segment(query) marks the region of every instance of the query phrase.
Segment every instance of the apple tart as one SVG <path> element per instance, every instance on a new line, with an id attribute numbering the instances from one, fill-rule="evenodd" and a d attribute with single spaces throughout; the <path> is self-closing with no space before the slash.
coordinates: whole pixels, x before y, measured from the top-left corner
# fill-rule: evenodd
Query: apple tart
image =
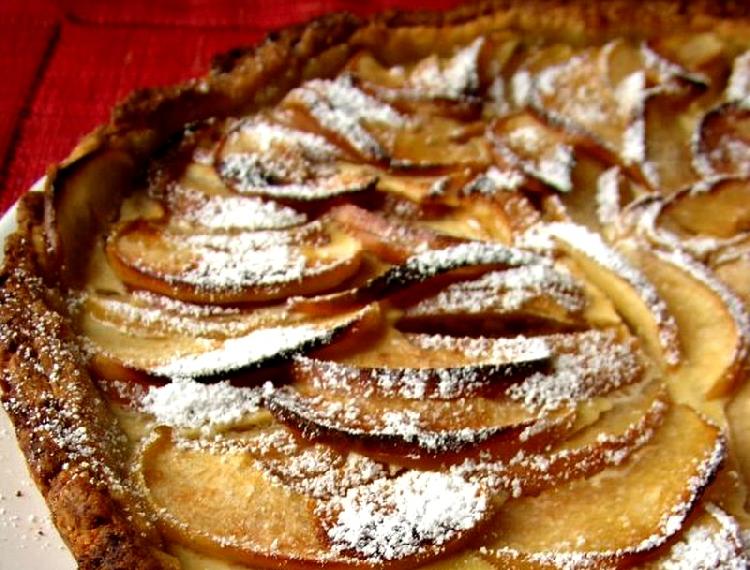
<path id="1" fill-rule="evenodd" d="M 47 175 L 44 193 L 30 193 L 20 202 L 17 232 L 8 239 L 0 289 L 2 396 L 28 465 L 81 569 L 389 568 L 468 569 L 748 568 L 749 522 L 747 490 L 750 483 L 750 237 L 750 13 L 730 3 L 533 2 L 483 3 L 440 14 L 390 14 L 363 20 L 336 14 L 273 34 L 262 45 L 221 56 L 208 76 L 177 87 L 136 92 Z"/>

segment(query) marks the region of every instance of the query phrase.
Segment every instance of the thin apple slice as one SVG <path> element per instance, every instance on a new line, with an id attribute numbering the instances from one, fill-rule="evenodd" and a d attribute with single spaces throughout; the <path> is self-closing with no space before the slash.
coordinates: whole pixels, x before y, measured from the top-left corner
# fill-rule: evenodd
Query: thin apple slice
<path id="1" fill-rule="evenodd" d="M 388 263 L 400 264 L 405 262 L 411 255 L 428 249 L 436 250 L 454 246 L 465 241 L 460 238 L 444 234 L 440 234 L 429 229 L 412 224 L 389 219 L 379 213 L 371 212 L 357 206 L 349 204 L 333 208 L 328 215 L 347 232 L 360 241 L 365 249 L 372 252 Z"/>
<path id="2" fill-rule="evenodd" d="M 694 146 L 692 139 L 702 116 L 695 111 L 694 96 L 691 92 L 657 90 L 648 94 L 644 100 L 645 152 L 644 174 L 654 189 L 663 194 L 678 190 L 696 182 L 701 178 L 700 173 L 693 168 Z"/>
<path id="3" fill-rule="evenodd" d="M 750 181 L 744 177 L 718 177 L 695 185 L 675 193 L 665 200 L 646 197 L 633 203 L 622 212 L 621 221 L 627 227 L 658 247 L 670 250 L 680 249 L 688 252 L 697 259 L 707 260 L 712 264 L 720 264 L 721 260 L 733 257 L 735 252 L 742 249 L 750 237 L 750 209 L 748 205 L 750 197 Z M 707 207 L 717 215 L 706 216 Z"/>
<path id="4" fill-rule="evenodd" d="M 285 200 L 304 201 L 328 199 L 373 188 L 377 178 L 370 169 L 345 161 L 345 154 L 318 134 L 296 130 L 261 119 L 249 119 L 240 122 L 228 132 L 216 152 L 215 167 L 224 182 L 231 188 L 240 193 Z"/>
<path id="5" fill-rule="evenodd" d="M 49 174 L 45 186 L 45 262 L 47 270 L 58 273 L 65 284 L 76 286 L 82 283 L 95 238 L 116 216 L 123 198 L 131 189 L 136 169 L 133 159 L 123 150 L 106 150 L 92 151 L 82 148 L 75 161 L 70 159 Z M 101 192 L 102 187 L 108 188 L 108 192 Z"/>
<path id="6" fill-rule="evenodd" d="M 574 154 L 573 147 L 570 143 L 570 136 L 553 130 L 528 112 L 496 120 L 489 132 L 496 151 L 505 162 L 519 169 L 527 175 L 561 192 L 568 192 L 572 190 L 571 172 L 574 162 Z"/>
<path id="7" fill-rule="evenodd" d="M 292 376 L 296 385 L 308 385 L 317 389 L 337 391 L 350 394 L 371 395 L 409 399 L 452 399 L 477 395 L 486 395 L 501 390 L 509 383 L 547 369 L 552 356 L 549 348 L 542 339 L 486 339 L 480 340 L 463 339 L 450 348 L 441 340 L 431 342 L 432 337 L 421 335 L 404 336 L 393 330 L 395 338 L 386 342 L 380 341 L 373 347 L 346 357 L 342 362 L 318 358 L 296 357 L 292 367 Z"/>
<path id="8" fill-rule="evenodd" d="M 308 220 L 304 213 L 279 203 L 250 196 L 224 195 L 210 195 L 178 184 L 168 193 L 167 200 L 169 215 L 169 230 L 174 233 L 214 233 L 240 231 L 248 232 L 270 230 L 281 230 L 301 225 Z"/>
<path id="9" fill-rule="evenodd" d="M 337 145 L 349 151 L 366 161 L 377 162 L 386 161 L 390 153 L 376 134 L 376 127 L 390 131 L 404 127 L 408 120 L 392 106 L 369 95 L 356 86 L 349 75 L 342 75 L 333 80 L 312 80 L 289 92 L 281 105 L 306 114 L 322 132 Z"/>
<path id="10" fill-rule="evenodd" d="M 356 450 L 367 455 L 386 459 L 392 463 L 425 466 L 455 463 L 483 452 L 500 457 L 511 457 L 521 448 L 539 449 L 566 436 L 571 428 L 574 414 L 566 409 L 548 413 L 529 410 L 523 403 L 490 399 L 478 396 L 447 400 L 411 400 L 388 397 L 358 396 L 337 391 L 316 389 L 307 385 L 280 388 L 268 397 L 268 407 L 277 419 L 289 426 L 307 440 L 322 441 Z"/>
<path id="11" fill-rule="evenodd" d="M 176 441 L 168 430 L 157 430 L 141 452 L 136 476 L 163 533 L 173 541 L 203 553 L 254 566 L 298 569 L 319 567 L 324 563 L 337 568 L 408 568 L 445 554 L 461 546 L 489 516 L 500 499 L 492 503 L 479 486 L 450 475 L 433 472 L 406 472 L 390 480 L 382 470 L 360 469 L 362 461 L 351 461 L 333 450 L 298 445 L 278 428 L 260 429 L 225 449 Z M 328 472 L 327 483 L 321 478 L 320 466 Z M 439 504 L 439 515 L 425 519 Z M 290 523 L 288 513 L 295 512 L 294 521 Z M 288 445 L 283 450 L 278 446 L 283 441 Z"/>
<path id="12" fill-rule="evenodd" d="M 671 410 L 651 441 L 619 467 L 610 468 L 590 478 L 576 480 L 545 491 L 535 497 L 525 497 L 507 502 L 497 515 L 482 550 L 490 560 L 505 567 L 555 568 L 579 565 L 589 567 L 618 567 L 658 548 L 683 528 L 689 516 L 718 470 L 725 456 L 725 443 L 717 428 L 709 424 L 689 408 L 677 405 Z"/>
<path id="13" fill-rule="evenodd" d="M 135 221 L 118 226 L 109 236 L 107 244 L 108 260 L 118 275 L 128 286 L 170 296 L 183 301 L 206 302 L 215 304 L 274 300 L 297 294 L 309 294 L 331 289 L 355 273 L 359 267 L 361 248 L 359 242 L 342 233 L 324 229 L 318 222 L 285 231 L 249 232 L 238 234 L 173 234 L 165 226 L 141 221 Z"/>
<path id="14" fill-rule="evenodd" d="M 627 388 L 611 400 L 607 398 L 605 409 L 600 418 L 568 439 L 541 453 L 528 453 L 522 450 L 508 461 L 478 460 L 469 460 L 451 469 L 470 480 L 479 481 L 490 488 L 507 490 L 514 498 L 537 495 L 544 491 L 584 477 L 588 478 L 607 468 L 619 465 L 650 441 L 662 422 L 669 408 L 665 388 L 657 382 Z"/>
<path id="15" fill-rule="evenodd" d="M 491 397 L 461 395 L 466 390 L 455 390 L 452 399 L 435 399 L 441 396 L 439 390 L 430 398 L 410 390 L 401 390 L 397 397 L 381 395 L 370 386 L 345 381 L 340 377 L 325 378 L 320 381 L 281 388 L 269 396 L 268 407 L 277 418 L 300 432 L 304 438 L 325 440 L 359 446 L 370 453 L 377 453 L 393 458 L 404 456 L 427 461 L 455 462 L 483 450 L 505 457 L 511 457 L 522 447 L 530 449 L 541 444 L 546 445 L 567 433 L 577 403 L 639 381 L 643 374 L 643 366 L 632 345 L 618 342 L 612 333 L 592 332 L 544 337 L 543 342 L 551 344 L 555 355 L 549 371 L 532 373 L 516 383 L 505 384 L 505 393 Z M 478 355 L 491 350 L 494 342 L 487 339 L 461 339 L 415 335 L 411 340 L 422 343 L 431 349 L 465 350 Z M 466 378 L 462 376 L 445 380 L 449 384 L 462 387 Z M 377 345 L 371 357 L 382 354 Z M 501 346 L 510 341 L 493 341 Z M 528 340 L 520 339 L 522 347 Z"/>
<path id="16" fill-rule="evenodd" d="M 427 108 L 432 112 L 460 116 L 468 113 L 480 103 L 477 96 L 480 86 L 480 75 L 479 70 L 480 54 L 486 41 L 481 36 L 469 44 L 456 49 L 454 54 L 443 58 L 433 55 L 423 59 L 411 66 L 394 68 L 384 68 L 370 53 L 362 52 L 349 61 L 347 70 L 360 80 L 364 88 L 384 100 L 407 112 L 419 111 L 419 103 L 426 101 L 436 103 Z"/>
<path id="17" fill-rule="evenodd" d="M 583 287 L 569 274 L 547 265 L 528 265 L 521 267 L 487 273 L 477 279 L 453 283 L 436 294 L 422 298 L 416 303 L 407 307 L 397 326 L 405 330 L 439 330 L 456 332 L 460 331 L 487 334 L 517 330 L 521 333 L 549 329 L 566 329 L 583 328 L 585 324 L 584 316 L 587 300 Z"/>
<path id="18" fill-rule="evenodd" d="M 587 278 L 612 299 L 617 310 L 643 341 L 651 355 L 667 366 L 674 366 L 679 362 L 680 354 L 677 325 L 660 294 L 648 279 L 619 253 L 604 243 L 600 237 L 581 226 L 569 223 L 553 223 L 540 227 L 537 233 L 541 238 L 553 238 L 573 259 Z"/>
<path id="19" fill-rule="evenodd" d="M 643 565 L 644 570 L 656 570 L 689 566 L 694 568 L 740 570 L 750 567 L 750 561 L 738 522 L 715 504 L 707 502 L 685 530 L 682 537 L 655 560 Z"/>
<path id="20" fill-rule="evenodd" d="M 291 300 L 291 305 L 302 312 L 320 313 L 335 312 L 347 307 L 358 306 L 386 298 L 405 291 L 416 285 L 423 284 L 438 276 L 454 272 L 460 279 L 462 271 L 469 274 L 481 273 L 494 268 L 506 268 L 534 264 L 544 264 L 547 260 L 533 253 L 489 242 L 469 242 L 437 250 L 431 250 L 413 255 L 400 265 L 393 266 L 355 289 L 341 293 L 336 293 L 309 298 L 297 298 Z"/>
<path id="21" fill-rule="evenodd" d="M 727 103 L 717 107 L 705 114 L 696 131 L 694 140 L 695 168 L 705 177 L 724 175 L 736 175 L 745 176 L 750 175 L 750 109 L 738 103 Z"/>
<path id="22" fill-rule="evenodd" d="M 725 178 L 704 185 L 700 185 L 674 195 L 663 207 L 659 221 L 666 229 L 674 231 L 681 237 L 706 236 L 723 239 L 727 239 L 744 232 L 750 232 L 750 180 L 746 178 Z M 712 216 L 704 215 L 709 206 L 711 210 Z"/>
<path id="23" fill-rule="evenodd" d="M 612 43 L 600 48 L 586 48 L 565 62 L 545 68 L 536 77 L 531 96 L 534 107 L 550 120 L 563 125 L 571 132 L 582 131 L 587 133 L 605 147 L 621 156 L 626 163 L 637 163 L 643 160 L 643 144 L 642 111 L 646 85 L 646 76 L 642 67 L 618 79 L 618 84 L 613 84 L 609 71 L 609 58 L 617 43 Z"/>
<path id="24" fill-rule="evenodd" d="M 489 166 L 492 161 L 492 152 L 489 144 L 484 135 L 485 126 L 483 122 L 466 123 L 445 117 L 433 116 L 420 116 L 412 120 L 408 127 L 395 132 L 392 138 L 390 167 L 399 171 L 459 171 L 467 168 L 480 169 Z"/>
<path id="25" fill-rule="evenodd" d="M 364 330 L 378 321 L 376 307 L 370 306 L 361 310 L 322 319 L 303 319 L 256 321 L 248 320 L 233 331 L 229 326 L 221 337 L 215 330 L 209 330 L 207 336 L 201 336 L 202 331 L 180 328 L 170 331 L 168 322 L 163 326 L 135 322 L 134 328 L 122 327 L 127 321 L 109 321 L 84 312 L 79 320 L 78 327 L 95 359 L 94 365 L 100 365 L 98 370 L 108 376 L 117 371 L 122 380 L 128 380 L 131 376 L 151 378 L 188 378 L 200 381 L 216 381 L 287 361 L 294 355 L 306 352 L 344 338 L 358 327 Z M 232 331 L 236 336 L 225 336 Z"/>
<path id="26" fill-rule="evenodd" d="M 666 375 L 674 399 L 687 403 L 720 421 L 722 417 L 711 411 L 716 404 L 705 400 L 730 395 L 744 379 L 743 373 L 750 350 L 750 317 L 739 299 L 716 279 L 709 269 L 681 253 L 650 252 L 642 248 L 631 252 L 633 260 L 658 290 L 677 322 L 683 357 L 678 367 Z"/>

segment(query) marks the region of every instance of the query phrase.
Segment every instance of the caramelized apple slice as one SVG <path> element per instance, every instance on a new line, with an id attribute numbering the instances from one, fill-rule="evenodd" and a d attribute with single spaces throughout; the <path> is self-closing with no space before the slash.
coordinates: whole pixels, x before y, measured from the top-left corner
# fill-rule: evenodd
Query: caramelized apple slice
<path id="1" fill-rule="evenodd" d="M 741 106 L 745 106 L 747 102 L 750 84 L 750 51 L 746 51 L 734 58 L 732 72 L 727 83 L 725 93 L 725 100 L 729 103 L 735 103 Z"/>
<path id="2" fill-rule="evenodd" d="M 677 325 L 656 288 L 634 267 L 620 254 L 605 244 L 599 236 L 590 232 L 581 226 L 567 223 L 553 223 L 542 227 L 540 232 L 544 235 L 554 238 L 573 259 L 588 279 L 612 299 L 617 310 L 642 339 L 650 353 L 668 366 L 675 366 L 679 361 L 680 356 Z"/>
<path id="3" fill-rule="evenodd" d="M 248 435 L 227 449 L 190 445 L 190 441 L 176 442 L 167 430 L 157 430 L 140 454 L 137 479 L 157 518 L 157 523 L 167 538 L 195 550 L 237 562 L 275 568 L 316 568 L 325 563 L 340 568 L 407 568 L 454 550 L 467 540 L 495 508 L 479 486 L 455 476 L 433 472 L 407 472 L 389 480 L 381 470 L 357 470 L 361 463 L 329 450 L 296 445 L 285 432 L 272 428 Z M 337 485 L 314 484 L 315 478 L 325 474 L 304 466 L 322 465 Z M 428 522 L 422 514 L 438 507 L 440 514 Z M 287 444 L 283 452 L 278 446 L 279 441 Z M 289 512 L 294 512 L 294 521 L 289 522 Z M 376 475 L 368 480 L 367 472 Z"/>
<path id="4" fill-rule="evenodd" d="M 327 199 L 368 189 L 374 185 L 377 179 L 369 169 L 352 163 L 345 162 L 343 153 L 320 135 L 296 130 L 260 119 L 250 119 L 239 122 L 227 135 L 217 151 L 215 167 L 224 182 L 238 192 L 278 199 L 305 201 Z"/>
<path id="5" fill-rule="evenodd" d="M 60 273 L 63 280 L 72 285 L 78 285 L 84 277 L 83 273 L 87 265 L 94 238 L 109 223 L 115 218 L 122 199 L 128 193 L 135 174 L 133 159 L 124 151 L 108 150 L 90 152 L 64 164 L 48 177 L 46 184 L 45 233 L 48 269 Z M 108 192 L 101 192 L 102 187 L 108 188 Z"/>
<path id="6" fill-rule="evenodd" d="M 682 237 L 701 236 L 709 236 L 717 238 L 730 238 L 740 233 L 750 231 L 750 180 L 743 178 L 727 178 L 704 185 L 700 185 L 674 195 L 663 207 L 659 221 L 667 229 L 673 230 Z M 712 216 L 704 215 L 709 206 Z"/>
<path id="7" fill-rule="evenodd" d="M 494 461 L 490 460 L 468 461 L 452 469 L 471 480 L 480 481 L 492 488 L 506 489 L 514 498 L 537 495 L 545 490 L 565 484 L 573 480 L 592 476 L 607 468 L 619 465 L 650 441 L 662 422 L 669 408 L 664 387 L 655 383 L 646 386 L 640 385 L 626 388 L 623 394 L 608 398 L 602 416 L 595 422 L 566 440 L 541 453 L 527 453 L 522 451 L 508 461 Z"/>
<path id="8" fill-rule="evenodd" d="M 634 260 L 657 289 L 677 322 L 683 357 L 678 367 L 667 375 L 670 388 L 676 400 L 687 403 L 716 419 L 722 419 L 711 412 L 712 406 L 706 399 L 729 395 L 743 379 L 742 373 L 750 350 L 750 319 L 740 300 L 724 287 L 706 267 L 677 252 L 668 254 L 640 249 L 632 253 Z"/>
<path id="9" fill-rule="evenodd" d="M 600 48 L 588 48 L 562 63 L 547 67 L 537 75 L 531 96 L 534 106 L 551 121 L 565 125 L 570 132 L 581 131 L 587 133 L 607 148 L 620 155 L 626 163 L 636 163 L 643 160 L 643 141 L 642 110 L 647 78 L 642 67 L 613 80 L 609 71 L 611 53 L 618 44 L 614 43 Z"/>
<path id="10" fill-rule="evenodd" d="M 721 175 L 738 175 L 745 176 L 750 175 L 750 111 L 747 107 L 734 103 L 726 103 L 706 113 L 698 127 L 694 140 L 695 166 L 705 177 Z"/>
<path id="11" fill-rule="evenodd" d="M 484 136 L 485 124 L 479 121 L 468 123 L 446 117 L 426 115 L 419 115 L 411 120 L 408 126 L 393 133 L 389 147 L 391 151 L 390 168 L 407 173 L 412 171 L 421 172 L 453 173 L 468 169 L 480 169 L 488 166 L 492 160 L 491 147 Z"/>
<path id="12" fill-rule="evenodd" d="M 505 162 L 518 168 L 527 175 L 561 192 L 568 192 L 572 190 L 571 172 L 574 162 L 573 149 L 566 135 L 553 130 L 528 112 L 495 121 L 490 131 L 495 150 Z"/>
<path id="13" fill-rule="evenodd" d="M 397 264 L 404 263 L 411 255 L 427 249 L 436 250 L 454 246 L 465 241 L 460 238 L 438 233 L 416 225 L 389 219 L 380 214 L 368 211 L 353 205 L 344 205 L 333 208 L 329 213 L 330 217 L 343 227 L 345 231 L 360 241 L 365 249 L 374 253 L 386 262 Z"/>
<path id="14" fill-rule="evenodd" d="M 418 400 L 348 394 L 337 391 L 317 389 L 307 385 L 280 388 L 268 397 L 268 407 L 277 419 L 291 427 L 307 440 L 328 442 L 361 451 L 367 455 L 386 458 L 393 463 L 426 465 L 455 463 L 484 451 L 500 457 L 512 457 L 521 447 L 537 449 L 562 438 L 570 431 L 574 414 L 567 410 L 545 413 L 531 411 L 522 403 L 490 399 L 479 396 L 448 400 Z"/>
<path id="15" fill-rule="evenodd" d="M 738 570 L 750 566 L 750 558 L 747 553 L 738 522 L 715 504 L 707 502 L 685 530 L 681 539 L 673 544 L 655 560 L 644 565 L 644 570 L 657 570 L 678 567 L 688 564 L 697 568 L 723 568 Z"/>
<path id="16" fill-rule="evenodd" d="M 545 264 L 545 259 L 533 253 L 488 242 L 468 242 L 438 250 L 431 250 L 411 256 L 403 264 L 392 267 L 354 290 L 315 297 L 308 299 L 292 299 L 292 306 L 301 311 L 316 313 L 323 313 L 340 310 L 340 308 L 361 305 L 389 297 L 406 290 L 412 286 L 423 283 L 437 276 L 460 270 L 470 273 L 480 273 L 492 268 L 515 267 L 536 263 Z"/>
<path id="17" fill-rule="evenodd" d="M 490 560 L 505 567 L 520 565 L 533 568 L 568 567 L 575 563 L 596 567 L 615 567 L 656 549 L 682 529 L 688 517 L 719 468 L 725 454 L 725 443 L 718 430 L 688 408 L 678 405 L 671 410 L 650 442 L 619 467 L 612 467 L 593 477 L 576 480 L 542 492 L 539 496 L 522 498 L 507 502 L 495 519 L 483 550 Z"/>
<path id="18" fill-rule="evenodd" d="M 591 331 L 586 333 L 545 337 L 543 342 L 551 344 L 555 354 L 549 372 L 538 372 L 506 387 L 504 396 L 463 396 L 467 379 L 463 374 L 443 380 L 454 394 L 452 399 L 424 398 L 419 390 L 399 390 L 396 394 L 380 395 L 385 390 L 350 382 L 336 376 L 280 389 L 269 396 L 269 407 L 276 417 L 302 433 L 303 437 L 357 445 L 371 453 L 379 453 L 389 457 L 404 455 L 425 460 L 435 459 L 445 462 L 456 462 L 470 453 L 486 450 L 503 457 L 510 457 L 522 446 L 528 450 L 539 444 L 547 445 L 568 431 L 573 414 L 569 410 L 579 402 L 640 380 L 643 372 L 642 364 L 630 345 L 617 342 L 612 334 Z M 491 350 L 493 342 L 486 339 L 464 339 L 416 336 L 413 341 L 427 343 L 431 350 L 444 349 L 454 352 L 464 349 L 476 354 Z M 383 354 L 383 346 L 377 346 L 369 355 L 370 360 Z"/>
<path id="19" fill-rule="evenodd" d="M 551 266 L 539 265 L 528 265 L 503 271 L 488 272 L 476 280 L 455 282 L 434 295 L 426 297 L 406 309 L 398 324 L 399 328 L 411 330 L 439 330 L 457 332 L 490 334 L 517 330 L 521 333 L 555 328 L 566 329 L 585 326 L 583 314 L 587 301 L 583 287 L 568 274 L 560 271 Z"/>
<path id="20" fill-rule="evenodd" d="M 169 230 L 175 233 L 214 233 L 238 231 L 247 232 L 269 230 L 282 230 L 303 224 L 308 219 L 304 213 L 279 203 L 250 196 L 222 195 L 212 195 L 184 187 L 178 184 L 168 194 Z"/>
<path id="21" fill-rule="evenodd" d="M 644 103 L 645 139 L 645 156 L 644 173 L 653 188 L 664 194 L 681 189 L 697 181 L 700 177 L 693 167 L 693 144 L 691 140 L 700 120 L 700 115 L 695 112 L 693 107 L 694 97 L 691 92 L 654 91 L 647 96 Z"/>
<path id="22" fill-rule="evenodd" d="M 348 65 L 348 70 L 360 80 L 364 88 L 384 100 L 407 112 L 419 111 L 419 103 L 426 101 L 436 103 L 429 107 L 429 111 L 461 116 L 467 114 L 480 104 L 477 96 L 480 85 L 479 62 L 485 39 L 480 37 L 471 43 L 456 50 L 452 56 L 444 58 L 433 55 L 419 61 L 412 66 L 385 69 L 371 54 L 364 52 L 354 57 Z"/>
<path id="23" fill-rule="evenodd" d="M 354 84 L 350 75 L 342 75 L 332 80 L 310 80 L 302 86 L 289 92 L 281 105 L 303 113 L 334 143 L 366 161 L 377 162 L 386 160 L 389 156 L 387 149 L 376 134 L 377 127 L 390 131 L 404 127 L 408 120 L 392 106 L 367 94 Z"/>
<path id="24" fill-rule="evenodd" d="M 314 223 L 287 231 L 250 232 L 239 234 L 174 234 L 163 226 L 140 221 L 120 225 L 108 238 L 107 253 L 110 263 L 118 275 L 128 286 L 170 296 L 185 301 L 214 303 L 218 304 L 278 299 L 297 294 L 310 294 L 333 288 L 357 271 L 360 260 L 360 243 L 345 234 L 325 230 L 320 224 Z"/>
<path id="25" fill-rule="evenodd" d="M 116 375 L 125 381 L 139 372 L 151 378 L 189 378 L 201 381 L 213 381 L 245 373 L 288 360 L 293 356 L 342 339 L 359 327 L 358 333 L 379 322 L 377 307 L 371 306 L 359 311 L 322 319 L 283 319 L 283 312 L 266 321 L 249 319 L 244 322 L 240 321 L 235 329 L 227 326 L 222 336 L 209 324 L 206 329 L 192 330 L 188 322 L 176 323 L 176 330 L 170 330 L 169 316 L 164 316 L 163 321 L 156 325 L 136 321 L 104 320 L 84 312 L 78 325 L 79 331 L 86 338 L 95 357 L 94 365 L 106 376 Z M 133 323 L 134 327 L 122 326 L 129 322 Z"/>
<path id="26" fill-rule="evenodd" d="M 501 391 L 506 384 L 547 369 L 552 355 L 549 348 L 542 339 L 488 339 L 478 340 L 464 339 L 449 348 L 443 338 L 415 335 L 403 337 L 394 331 L 395 339 L 377 344 L 374 349 L 348 356 L 341 362 L 316 358 L 300 357 L 294 359 L 292 374 L 296 385 L 308 385 L 318 389 L 337 391 L 344 393 L 413 399 L 452 399 Z"/>

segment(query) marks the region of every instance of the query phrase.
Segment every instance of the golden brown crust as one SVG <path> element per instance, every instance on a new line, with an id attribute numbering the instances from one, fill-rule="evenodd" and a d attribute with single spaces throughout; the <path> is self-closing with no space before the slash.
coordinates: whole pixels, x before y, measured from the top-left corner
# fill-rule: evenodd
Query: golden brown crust
<path id="1" fill-rule="evenodd" d="M 118 457 L 121 452 L 121 436 L 112 417 L 87 374 L 83 362 L 73 344 L 67 323 L 55 306 L 58 302 L 55 293 L 44 286 L 38 274 L 31 243 L 31 230 L 39 221 L 41 214 L 41 196 L 31 194 L 19 204 L 19 231 L 8 240 L 6 269 L 0 277 L 0 354 L 2 358 L 2 402 L 14 425 L 19 444 L 26 458 L 32 476 L 45 497 L 56 525 L 82 568 L 155 570 L 163 567 L 149 551 L 159 544 L 142 536 L 150 530 L 126 515 L 115 495 L 128 502 L 127 491 L 121 488 Z"/>
<path id="2" fill-rule="evenodd" d="M 374 48 L 386 59 L 414 55 L 434 45 L 434 36 L 449 26 L 455 27 L 446 46 L 495 27 L 507 27 L 538 34 L 555 34 L 578 40 L 623 33 L 647 34 L 675 28 L 727 30 L 748 29 L 749 4 L 742 2 L 718 2 L 658 1 L 636 7 L 628 0 L 587 2 L 555 0 L 499 0 L 468 5 L 446 13 L 387 13 L 364 22 L 342 13 L 274 33 L 257 47 L 233 51 L 216 58 L 212 72 L 205 78 L 174 87 L 137 91 L 115 109 L 109 124 L 89 135 L 60 166 L 50 170 L 46 188 L 47 218 L 54 211 L 56 197 L 70 170 L 93 156 L 116 148 L 130 155 L 138 166 L 187 123 L 252 110 L 275 102 L 305 78 L 335 73 L 351 53 L 360 47 Z M 44 494 L 56 524 L 82 569 L 153 569 L 164 567 L 159 558 L 160 537 L 145 521 L 135 516 L 138 500 L 118 485 L 121 448 L 115 420 L 88 376 L 83 360 L 77 354 L 56 293 L 42 282 L 31 231 L 42 226 L 44 205 L 38 196 L 28 196 L 19 207 L 19 231 L 7 242 L 5 268 L 0 278 L 0 344 L 2 401 L 14 424 L 17 437 L 36 483 Z M 81 442 L 70 436 L 82 429 L 87 434 L 85 444 L 93 446 L 81 454 Z M 437 29 L 426 34 L 424 28 Z"/>

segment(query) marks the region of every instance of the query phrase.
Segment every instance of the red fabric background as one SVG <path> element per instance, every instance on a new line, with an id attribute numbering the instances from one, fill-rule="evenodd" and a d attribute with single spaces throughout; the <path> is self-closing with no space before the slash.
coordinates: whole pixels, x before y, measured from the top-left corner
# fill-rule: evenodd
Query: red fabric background
<path id="1" fill-rule="evenodd" d="M 168 84 L 205 73 L 213 55 L 233 47 L 257 42 L 270 30 L 334 11 L 346 10 L 363 15 L 391 8 L 413 9 L 444 8 L 458 4 L 459 0 L 378 0 L 367 2 L 352 0 L 103 0 L 1 0 L 0 5 L 0 193 L 0 213 L 4 212 L 45 170 L 48 165 L 62 159 L 81 136 L 106 119 L 112 106 L 136 87 Z"/>

